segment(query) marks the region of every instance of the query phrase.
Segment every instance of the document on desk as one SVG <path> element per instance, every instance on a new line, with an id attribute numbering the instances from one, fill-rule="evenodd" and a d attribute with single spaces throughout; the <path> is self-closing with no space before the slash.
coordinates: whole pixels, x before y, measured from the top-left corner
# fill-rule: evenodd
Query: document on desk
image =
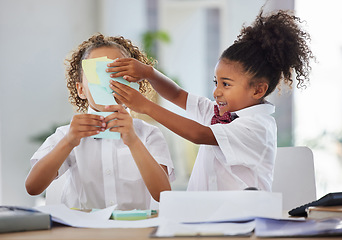
<path id="1" fill-rule="evenodd" d="M 115 208 L 115 206 L 110 207 L 89 213 L 70 209 L 62 204 L 57 205 L 49 205 L 37 207 L 35 208 L 38 210 L 45 213 L 49 213 L 52 217 L 53 221 L 74 227 L 87 228 L 141 228 L 154 227 L 159 225 L 159 218 L 154 218 L 142 220 L 129 221 L 121 220 L 110 220 L 110 216 L 111 216 Z"/>
<path id="2" fill-rule="evenodd" d="M 158 229 L 150 236 L 155 237 L 199 236 L 250 236 L 255 228 L 255 218 L 260 217 L 282 218 L 282 198 L 281 194 L 261 191 L 211 191 L 199 192 L 170 191 L 168 192 L 162 192 L 159 208 L 159 216 L 161 220 Z"/>
<path id="3" fill-rule="evenodd" d="M 255 235 L 258 237 L 306 237 L 329 236 L 342 236 L 342 218 L 330 218 L 319 220 L 301 220 L 299 221 L 295 219 L 277 219 L 257 218 L 255 221 Z"/>
<path id="4" fill-rule="evenodd" d="M 215 222 L 224 221 L 222 222 L 247 221 L 252 220 L 257 217 L 274 218 L 282 218 L 282 197 L 281 193 L 274 193 L 262 191 L 189 191 L 166 191 L 161 193 L 161 198 L 159 208 L 159 216 L 172 221 L 185 223 L 204 222 Z"/>
<path id="5" fill-rule="evenodd" d="M 201 236 L 209 237 L 220 236 L 248 236 L 252 234 L 255 227 L 255 222 L 254 220 L 246 222 L 235 223 L 231 222 L 207 223 L 183 223 L 175 222 L 162 218 L 161 219 L 160 225 L 155 232 L 151 234 L 151 237 L 178 237 Z"/>

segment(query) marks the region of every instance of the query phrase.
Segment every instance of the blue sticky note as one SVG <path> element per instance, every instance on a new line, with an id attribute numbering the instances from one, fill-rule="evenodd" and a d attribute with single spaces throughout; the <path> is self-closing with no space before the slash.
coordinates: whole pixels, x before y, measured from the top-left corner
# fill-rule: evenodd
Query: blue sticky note
<path id="1" fill-rule="evenodd" d="M 118 132 L 112 132 L 108 129 L 103 132 L 100 132 L 99 134 L 91 136 L 94 138 L 112 139 L 119 139 L 121 138 L 121 134 Z M 111 114 L 113 113 L 111 112 L 93 112 L 92 114 L 100 115 L 104 117 L 106 117 Z"/>
<path id="2" fill-rule="evenodd" d="M 104 88 L 104 90 L 111 94 L 113 93 L 113 90 L 109 87 L 110 75 L 112 73 L 106 72 L 107 67 L 108 68 L 107 64 L 113 62 L 111 61 L 97 61 L 96 64 L 96 72 L 100 81 L 100 86 Z"/>
<path id="3" fill-rule="evenodd" d="M 88 80 L 88 84 L 90 92 L 93 98 L 95 103 L 101 105 L 116 105 L 117 103 L 113 95 L 113 90 L 109 87 L 110 83 L 110 79 L 114 80 L 131 87 L 138 91 L 139 91 L 139 84 L 135 82 L 129 82 L 121 77 L 115 78 L 111 78 L 109 72 L 105 72 L 108 67 L 107 64 L 112 62 L 112 60 L 105 61 L 102 57 L 97 61 L 93 61 L 96 59 L 82 60 L 83 67 L 87 70 L 89 79 Z M 89 74 L 92 73 L 92 75 Z"/>
<path id="4" fill-rule="evenodd" d="M 93 99 L 96 104 L 103 105 L 117 105 L 117 102 L 116 102 L 114 97 L 111 92 L 108 92 L 105 88 L 98 84 L 88 83 L 88 86 Z"/>
<path id="5" fill-rule="evenodd" d="M 101 83 L 99 84 L 103 87 L 107 89 L 106 90 L 112 93 L 113 92 L 109 86 L 109 80 L 111 79 L 131 87 L 136 90 L 139 91 L 139 84 L 135 82 L 130 82 L 126 80 L 121 77 L 114 78 L 110 78 L 110 74 L 112 74 L 112 72 L 106 72 L 107 67 L 108 68 L 107 64 L 113 62 L 111 61 L 99 61 L 97 62 L 96 63 L 96 72 L 99 78 Z"/>
<path id="6" fill-rule="evenodd" d="M 147 210 L 138 210 L 134 209 L 136 210 L 124 211 L 118 210 L 114 210 L 112 214 L 112 218 L 115 220 L 140 220 L 145 219 L 152 214 L 150 209 L 148 214 Z"/>

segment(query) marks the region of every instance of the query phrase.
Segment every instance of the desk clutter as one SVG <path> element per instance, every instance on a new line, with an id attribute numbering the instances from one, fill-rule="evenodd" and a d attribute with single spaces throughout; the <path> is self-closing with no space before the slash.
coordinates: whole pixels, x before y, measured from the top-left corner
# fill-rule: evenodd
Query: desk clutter
<path id="1" fill-rule="evenodd" d="M 153 237 L 203 236 L 248 236 L 253 234 L 257 237 L 306 237 L 342 235 L 342 218 L 324 219 L 319 221 L 306 219 L 304 217 L 298 218 L 293 218 L 283 217 L 282 206 L 282 197 L 280 193 L 274 193 L 259 191 L 225 191 L 221 192 L 162 192 L 161 199 L 159 216 L 161 219 L 160 225 L 152 234 Z M 181 214 L 185 212 L 188 214 Z"/>
<path id="2" fill-rule="evenodd" d="M 39 222 L 35 216 L 41 215 L 41 225 L 39 229 L 51 229 L 51 221 L 63 224 L 67 226 L 81 228 L 146 228 L 155 227 L 150 236 L 156 238 L 163 237 L 214 236 L 249 236 L 253 234 L 257 237 L 304 237 L 327 236 L 342 236 L 342 215 L 333 218 L 313 219 L 301 217 L 283 217 L 282 202 L 282 194 L 260 191 L 213 191 L 207 192 L 166 191 L 161 193 L 158 213 L 152 210 L 137 210 L 125 211 L 117 210 L 115 205 L 104 209 L 87 211 L 71 209 L 63 205 L 49 205 L 37 207 L 35 209 L 11 208 L 11 211 L 21 212 L 25 210 L 25 221 L 16 221 L 8 222 L 8 217 L 2 213 L 10 210 L 1 206 L 0 219 L 0 228 L 8 232 L 13 231 L 24 231 L 33 229 L 18 227 L 25 223 Z"/>
<path id="3" fill-rule="evenodd" d="M 289 215 L 293 216 L 302 217 L 307 217 L 307 209 L 308 211 L 309 207 L 322 206 L 342 206 L 342 192 L 336 192 L 332 193 L 329 193 L 317 200 L 303 205 L 293 209 L 289 211 Z"/>

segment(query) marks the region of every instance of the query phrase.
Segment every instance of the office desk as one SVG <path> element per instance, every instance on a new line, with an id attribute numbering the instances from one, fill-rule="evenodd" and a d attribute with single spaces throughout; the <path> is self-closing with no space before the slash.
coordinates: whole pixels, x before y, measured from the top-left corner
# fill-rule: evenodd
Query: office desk
<path id="1" fill-rule="evenodd" d="M 42 239 L 46 240 L 53 239 L 68 239 L 72 240 L 76 239 L 80 240 L 93 239 L 103 239 L 126 240 L 137 240 L 154 239 L 149 237 L 150 234 L 153 230 L 153 228 L 129 229 L 120 229 L 116 228 L 110 229 L 90 229 L 76 228 L 61 226 L 54 226 L 51 230 L 35 231 L 28 231 L 24 232 L 10 233 L 0 234 L 0 239 Z M 227 239 L 232 240 L 238 239 L 245 240 L 250 240 L 261 239 L 263 238 L 258 238 L 254 236 L 248 237 L 227 237 Z M 291 239 L 294 240 L 302 240 L 306 238 L 265 238 L 263 239 L 270 240 L 276 239 L 281 240 Z M 222 237 L 202 237 L 198 239 L 222 240 Z M 330 237 L 320 238 L 316 237 L 315 240 L 326 240 L 337 239 Z M 195 239 L 190 237 L 189 238 L 177 237 L 176 240 Z M 305 239 L 311 239 L 310 237 Z M 338 237 L 339 239 L 342 237 Z"/>

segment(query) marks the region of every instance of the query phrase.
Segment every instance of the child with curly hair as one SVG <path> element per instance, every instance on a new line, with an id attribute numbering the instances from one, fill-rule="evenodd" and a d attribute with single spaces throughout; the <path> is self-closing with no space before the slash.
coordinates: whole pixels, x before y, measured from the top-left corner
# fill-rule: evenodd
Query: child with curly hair
<path id="1" fill-rule="evenodd" d="M 275 119 L 270 115 L 275 112 L 275 107 L 265 99 L 282 81 L 291 87 L 293 81 L 292 77 L 295 70 L 298 89 L 305 87 L 310 69 L 309 61 L 313 56 L 307 43 L 310 39 L 309 34 L 301 28 L 299 18 L 286 11 L 277 11 L 265 17 L 262 10 L 252 25 L 243 28 L 236 41 L 222 53 L 216 65 L 214 79 L 215 89 L 213 94 L 216 101 L 212 101 L 206 98 L 193 95 L 179 87 L 171 80 L 150 66 L 145 65 L 129 58 L 118 59 L 107 66 L 116 67 L 112 77 L 122 76 L 129 81 L 137 81 L 147 78 L 154 88 L 161 96 L 184 109 L 193 120 L 179 116 L 147 100 L 138 93 L 119 83 L 111 82 L 116 97 L 128 107 L 138 112 L 146 114 L 184 138 L 201 145 L 191 175 L 188 186 L 188 190 L 240 190 L 253 187 L 262 190 L 271 191 L 273 172 L 277 146 L 277 129 Z M 107 72 L 113 72 L 110 67 Z"/>
<path id="2" fill-rule="evenodd" d="M 25 185 L 29 194 L 36 195 L 44 191 L 52 181 L 62 175 L 68 170 L 70 174 L 62 193 L 62 203 L 69 207 L 85 209 L 102 208 L 117 204 L 117 209 L 125 210 L 134 209 L 150 209 L 151 195 L 155 200 L 159 201 L 160 192 L 171 189 L 169 179 L 174 180 L 173 166 L 167 145 L 159 129 L 139 119 L 133 119 L 124 107 L 120 105 L 120 101 L 116 99 L 119 104 L 113 110 L 113 106 L 98 105 L 94 101 L 88 86 L 88 80 L 82 68 L 82 60 L 103 57 L 111 59 L 124 58 L 133 58 L 140 62 L 149 66 L 154 64 L 141 51 L 128 40 L 122 37 L 105 37 L 100 34 L 96 34 L 78 46 L 69 59 L 66 59 L 67 71 L 67 86 L 70 93 L 69 100 L 75 106 L 80 114 L 74 115 L 70 125 L 59 127 L 54 134 L 50 136 L 34 154 L 31 159 L 32 168 L 26 179 Z M 121 139 L 98 139 L 91 137 L 107 129 L 121 134 Z M 141 81 L 139 90 L 147 96 L 153 91 L 148 81 Z M 95 114 L 97 112 L 113 112 L 106 117 Z"/>

